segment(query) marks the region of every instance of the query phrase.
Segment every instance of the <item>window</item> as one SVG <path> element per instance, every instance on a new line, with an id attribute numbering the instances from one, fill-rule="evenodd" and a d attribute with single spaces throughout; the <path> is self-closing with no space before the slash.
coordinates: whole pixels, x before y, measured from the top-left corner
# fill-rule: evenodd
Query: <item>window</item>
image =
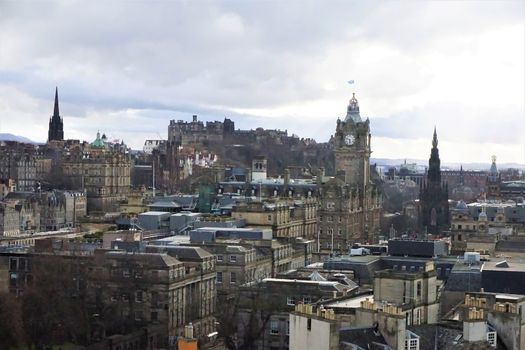
<path id="1" fill-rule="evenodd" d="M 15 258 L 11 258 L 10 261 L 10 270 L 17 270 L 17 259 Z"/>
<path id="2" fill-rule="evenodd" d="M 422 294 L 422 289 L 421 282 L 417 282 L 417 297 L 420 298 Z"/>
<path id="3" fill-rule="evenodd" d="M 217 260 L 218 262 L 222 262 L 223 260 L 223 255 L 217 255 Z"/>
<path id="4" fill-rule="evenodd" d="M 495 347 L 496 345 L 496 332 L 487 332 L 487 341 L 490 345 Z"/>
<path id="5" fill-rule="evenodd" d="M 303 297 L 303 303 L 306 304 L 310 304 L 311 302 L 311 298 L 310 296 L 307 296 Z"/>
<path id="6" fill-rule="evenodd" d="M 138 302 L 143 302 L 143 292 L 141 291 L 137 291 L 136 294 L 135 301 Z"/>
<path id="7" fill-rule="evenodd" d="M 154 305 L 158 303 L 159 297 L 158 292 L 153 291 L 152 293 L 151 291 L 151 303 Z"/>
<path id="8" fill-rule="evenodd" d="M 230 283 L 233 284 L 237 283 L 237 281 L 236 272 L 231 272 L 230 277 Z"/>
<path id="9" fill-rule="evenodd" d="M 289 335 L 290 333 L 290 323 L 289 321 L 290 320 L 286 321 L 286 335 Z"/>
<path id="10" fill-rule="evenodd" d="M 267 219 L 270 223 L 272 221 L 272 217 L 273 216 L 269 215 L 268 214 Z"/>
<path id="11" fill-rule="evenodd" d="M 143 312 L 142 310 L 139 310 L 135 311 L 135 320 L 137 321 L 141 321 L 143 318 Z"/>
<path id="12" fill-rule="evenodd" d="M 230 255 L 230 262 L 234 263 L 237 262 L 237 256 L 235 255 Z"/>
<path id="13" fill-rule="evenodd" d="M 292 306 L 296 304 L 296 300 L 295 297 L 291 296 L 293 297 L 287 297 L 287 305 L 288 305 Z"/>
<path id="14" fill-rule="evenodd" d="M 218 283 L 222 283 L 223 279 L 223 275 L 222 272 L 217 272 L 216 278 L 216 282 Z"/>
<path id="15" fill-rule="evenodd" d="M 311 318 L 308 318 L 307 323 L 307 330 L 310 331 L 311 331 L 311 325 L 312 321 L 311 323 Z"/>
<path id="16" fill-rule="evenodd" d="M 405 349 L 408 350 L 418 350 L 419 348 L 419 338 L 415 338 L 417 339 L 406 339 L 405 344 Z"/>
<path id="17" fill-rule="evenodd" d="M 18 265 L 19 270 L 26 270 L 26 259 L 22 258 L 20 258 L 19 261 L 19 267 Z"/>
<path id="18" fill-rule="evenodd" d="M 123 277 L 127 278 L 130 277 L 130 273 L 129 269 L 123 269 Z"/>
<path id="19" fill-rule="evenodd" d="M 157 321 L 158 319 L 158 312 L 154 311 L 153 310 L 150 314 L 150 320 L 153 321 Z"/>
<path id="20" fill-rule="evenodd" d="M 17 280 L 18 278 L 17 273 L 11 273 L 10 276 L 10 286 L 12 287 L 16 287 L 17 285 Z"/>
<path id="21" fill-rule="evenodd" d="M 273 335 L 279 334 L 279 321 L 277 320 L 271 320 L 270 323 L 270 334 L 275 334 Z"/>

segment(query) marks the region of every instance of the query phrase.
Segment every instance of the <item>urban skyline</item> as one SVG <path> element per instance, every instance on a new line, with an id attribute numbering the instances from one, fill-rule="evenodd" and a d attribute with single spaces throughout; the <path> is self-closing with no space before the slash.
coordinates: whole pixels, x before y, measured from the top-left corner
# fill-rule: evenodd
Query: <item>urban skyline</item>
<path id="1" fill-rule="evenodd" d="M 335 120 L 344 116 L 345 106 L 353 91 L 357 92 L 363 116 L 371 120 L 373 157 L 426 159 L 432 128 L 438 126 L 443 162 L 489 162 L 491 154 L 496 154 L 499 162 L 524 163 L 524 31 L 523 4 L 517 0 L 504 2 L 350 3 L 333 2 L 325 7 L 315 3 L 262 3 L 248 7 L 235 2 L 194 5 L 175 3 L 156 3 L 146 11 L 143 3 L 137 2 L 125 7 L 115 3 L 108 5 L 102 16 L 95 5 L 87 5 L 80 16 L 79 7 L 69 2 L 39 3 L 1 3 L 5 19 L 0 21 L 0 38 L 5 44 L 0 59 L 3 68 L 0 72 L 1 114 L 0 132 L 11 133 L 44 142 L 52 104 L 54 85 L 59 87 L 65 137 L 91 141 L 98 130 L 104 131 L 110 139 L 122 139 L 134 149 L 141 148 L 145 139 L 165 138 L 169 119 L 190 120 L 193 113 L 203 120 L 233 119 L 240 129 L 264 128 L 276 129 L 326 142 L 332 133 Z M 409 21 L 397 21 L 404 13 L 413 13 Z M 261 10 L 268 10 L 272 13 L 260 17 Z M 354 79 L 356 84 L 350 87 L 345 82 Z M 465 13 L 469 14 L 468 21 L 462 20 Z"/>

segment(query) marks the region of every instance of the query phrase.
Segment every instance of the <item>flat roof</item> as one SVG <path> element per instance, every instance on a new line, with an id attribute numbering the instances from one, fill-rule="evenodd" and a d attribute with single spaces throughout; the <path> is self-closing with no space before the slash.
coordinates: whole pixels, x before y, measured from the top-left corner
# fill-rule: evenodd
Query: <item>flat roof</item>
<path id="1" fill-rule="evenodd" d="M 519 262 L 510 260 L 500 259 L 502 260 L 494 261 L 495 260 L 490 261 L 486 261 L 483 265 L 481 271 L 487 270 L 490 271 L 513 272 L 524 272 L 525 274 L 525 263 L 522 261 Z M 498 267 L 495 265 L 504 261 L 506 261 L 508 265 L 508 267 Z"/>
<path id="2" fill-rule="evenodd" d="M 361 306 L 361 302 L 366 300 L 367 298 L 370 302 L 374 302 L 374 298 L 373 294 L 365 294 L 367 295 L 362 295 L 357 297 L 347 298 L 349 299 L 340 300 L 326 304 L 325 305 L 326 308 L 358 308 Z"/>

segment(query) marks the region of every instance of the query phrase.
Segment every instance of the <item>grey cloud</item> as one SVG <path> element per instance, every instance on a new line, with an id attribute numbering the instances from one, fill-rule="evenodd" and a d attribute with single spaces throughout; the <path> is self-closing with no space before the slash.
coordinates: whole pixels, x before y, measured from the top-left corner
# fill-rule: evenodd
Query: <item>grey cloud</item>
<path id="1" fill-rule="evenodd" d="M 451 42 L 456 37 L 471 35 L 512 23 L 523 24 L 523 5 L 522 1 L 416 2 L 330 1 L 200 2 L 108 2 L 104 1 L 20 2 L 0 2 L 0 43 L 0 63 L 7 68 L 0 72 L 0 85 L 17 87 L 50 108 L 35 112 L 47 116 L 51 113 L 53 87 L 59 85 L 63 113 L 73 124 L 87 128 L 106 128 L 139 137 L 141 128 L 148 121 L 147 130 L 166 130 L 169 119 L 189 119 L 192 114 L 198 114 L 204 119 L 233 118 L 239 127 L 247 128 L 260 126 L 285 129 L 305 137 L 313 137 L 326 141 L 333 131 L 337 115 L 320 115 L 307 120 L 299 116 L 282 115 L 279 119 L 258 115 L 231 113 L 232 108 L 276 108 L 282 105 L 333 98 L 333 93 L 321 86 L 319 79 L 340 80 L 343 86 L 345 80 L 360 77 L 369 100 L 387 103 L 415 93 L 424 88 L 432 76 L 432 67 L 425 67 L 417 57 L 454 48 L 460 54 L 464 48 Z M 458 118 L 448 111 L 428 106 L 415 111 L 407 111 L 396 115 L 372 118 L 373 135 L 406 138 L 426 134 L 436 121 L 445 124 Z M 93 112 L 122 112 L 128 109 L 135 110 L 142 125 L 122 127 L 122 119 L 108 120 L 104 126 L 86 125 L 78 121 Z M 478 126 L 473 124 L 473 110 L 467 110 L 464 125 L 474 131 L 465 137 L 471 141 L 490 138 L 498 142 L 509 141 L 489 133 L 494 126 L 490 115 L 482 113 L 483 122 Z M 370 45 L 383 45 L 400 54 L 381 67 L 372 62 L 358 62 L 359 50 Z M 327 53 L 346 47 L 337 75 L 326 77 Z M 504 127 L 512 137 L 516 137 L 516 129 Z M 459 134 L 452 130 L 450 136 L 459 139 Z M 346 102 L 341 101 L 342 112 Z"/>

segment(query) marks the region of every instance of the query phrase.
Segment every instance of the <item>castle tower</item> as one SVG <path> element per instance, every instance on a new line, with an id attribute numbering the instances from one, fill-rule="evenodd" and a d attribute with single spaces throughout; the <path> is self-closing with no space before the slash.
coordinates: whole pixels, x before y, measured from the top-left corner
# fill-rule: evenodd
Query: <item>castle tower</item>
<path id="1" fill-rule="evenodd" d="M 419 199 L 420 212 L 419 213 L 420 228 L 425 232 L 437 234 L 449 229 L 448 184 L 442 183 L 441 178 L 440 163 L 437 134 L 436 129 L 434 130 L 431 153 L 426 179 L 421 185 Z"/>
<path id="2" fill-rule="evenodd" d="M 60 116 L 59 113 L 58 90 L 56 87 L 54 106 L 54 112 L 52 116 L 49 121 L 48 137 L 48 141 L 61 141 L 64 139 L 63 126 L 63 120 Z"/>

